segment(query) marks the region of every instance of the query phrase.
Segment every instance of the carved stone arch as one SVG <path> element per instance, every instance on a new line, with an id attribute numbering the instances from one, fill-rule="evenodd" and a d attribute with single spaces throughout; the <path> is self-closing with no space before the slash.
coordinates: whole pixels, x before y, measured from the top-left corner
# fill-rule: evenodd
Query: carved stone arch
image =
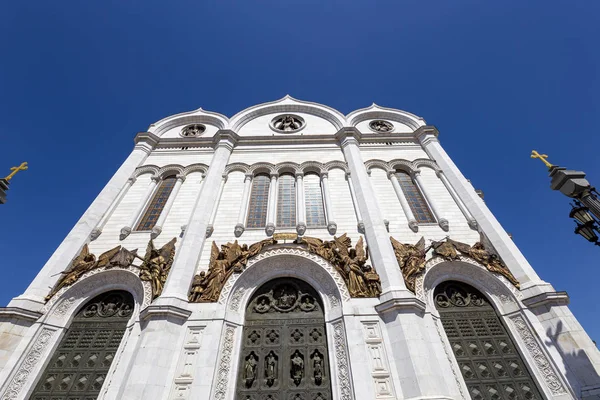
<path id="1" fill-rule="evenodd" d="M 61 289 L 48 301 L 41 311 L 45 315 L 41 321 L 59 326 L 66 326 L 79 309 L 90 299 L 99 294 L 112 290 L 124 290 L 131 293 L 137 306 L 132 315 L 136 316 L 149 305 L 152 299 L 152 290 L 150 282 L 139 280 L 137 268 L 131 266 L 127 269 L 114 268 L 107 270 L 103 268 L 93 270 L 83 275 L 75 284 Z"/>
<path id="2" fill-rule="evenodd" d="M 461 256 L 460 260 L 452 262 L 447 261 L 439 257 L 435 257 L 427 262 L 425 272 L 416 280 L 417 297 L 426 302 L 426 308 L 435 318 L 436 327 L 441 338 L 444 349 L 453 367 L 458 386 L 461 390 L 466 389 L 465 383 L 457 378 L 461 375 L 460 368 L 452 354 L 453 350 L 446 335 L 441 332 L 445 330 L 440 322 L 440 314 L 435 306 L 434 292 L 439 285 L 451 281 L 465 283 L 483 294 L 495 310 L 496 315 L 502 322 L 531 373 L 536 379 L 540 390 L 544 392 L 547 398 L 553 398 L 558 395 L 566 395 L 569 390 L 562 377 L 558 366 L 553 360 L 552 356 L 541 340 L 544 330 L 535 318 L 531 319 L 521 301 L 522 293 L 500 275 L 492 273 L 483 266 L 470 258 Z M 538 324 L 539 328 L 535 328 L 534 324 Z"/>
<path id="3" fill-rule="evenodd" d="M 221 114 L 209 111 L 205 111 L 200 108 L 200 109 L 193 111 L 178 114 L 167 117 L 149 126 L 148 131 L 160 137 L 164 133 L 173 128 L 179 126 L 183 127 L 187 125 L 202 123 L 200 124 L 212 125 L 220 129 L 225 129 L 229 121 L 227 117 Z"/>
<path id="4" fill-rule="evenodd" d="M 200 163 L 195 163 L 197 164 L 193 164 L 186 166 L 183 170 L 183 174 L 187 176 L 189 174 L 195 172 L 201 172 L 202 174 L 206 174 L 208 167 L 207 165 Z"/>
<path id="5" fill-rule="evenodd" d="M 150 173 L 153 176 L 157 176 L 158 172 L 160 168 L 158 166 L 154 165 L 146 165 L 144 166 L 138 167 L 134 172 L 133 177 L 136 178 L 144 174 Z"/>
<path id="6" fill-rule="evenodd" d="M 251 171 L 251 167 L 248 165 L 244 163 L 233 163 L 228 165 L 227 165 L 224 171 L 224 175 L 227 175 L 235 171 L 244 173 L 245 174 L 249 173 Z"/>
<path id="7" fill-rule="evenodd" d="M 433 170 L 437 173 L 441 171 L 440 167 L 439 167 L 435 161 L 427 159 L 418 159 L 412 161 L 413 169 L 418 170 L 422 167 L 424 167 L 429 168 Z"/>
<path id="8" fill-rule="evenodd" d="M 390 108 L 383 107 L 373 104 L 369 107 L 357 110 L 350 113 L 346 117 L 350 126 L 355 126 L 364 120 L 373 119 L 381 119 L 400 122 L 414 130 L 418 129 L 421 126 L 425 125 L 424 119 L 406 111 Z"/>
<path id="9" fill-rule="evenodd" d="M 320 176 L 325 170 L 325 166 L 321 163 L 312 161 L 307 161 L 309 162 L 304 162 L 299 166 L 299 170 L 305 174 L 314 173 Z"/>
<path id="10" fill-rule="evenodd" d="M 171 164 L 161 167 L 157 173 L 158 176 L 162 179 L 166 178 L 168 176 L 175 175 L 184 175 L 184 167 L 180 165 L 176 164 Z"/>
<path id="11" fill-rule="evenodd" d="M 371 173 L 371 169 L 375 168 L 380 169 L 388 173 L 391 171 L 389 164 L 382 160 L 372 159 L 365 162 L 365 166 L 369 174 Z"/>
<path id="12" fill-rule="evenodd" d="M 295 176 L 297 173 L 301 172 L 300 166 L 296 163 L 290 162 L 284 162 L 282 163 L 278 163 L 275 167 L 276 171 L 280 176 L 283 174 L 291 174 Z"/>
<path id="13" fill-rule="evenodd" d="M 250 166 L 250 172 L 255 176 L 259 174 L 268 174 L 266 175 L 276 174 L 277 172 L 276 168 L 273 164 L 269 163 L 257 163 Z"/>
<path id="14" fill-rule="evenodd" d="M 349 173 L 349 169 L 346 163 L 345 162 L 336 160 L 337 161 L 333 161 L 327 162 L 324 166 L 324 167 L 326 171 L 330 171 L 334 169 L 340 169 L 346 173 L 346 174 Z"/>
<path id="15" fill-rule="evenodd" d="M 417 171 L 416 170 L 412 162 L 407 160 L 401 159 L 396 159 L 389 161 L 388 164 L 389 165 L 391 170 L 401 170 L 406 172 L 410 174 L 411 174 Z"/>

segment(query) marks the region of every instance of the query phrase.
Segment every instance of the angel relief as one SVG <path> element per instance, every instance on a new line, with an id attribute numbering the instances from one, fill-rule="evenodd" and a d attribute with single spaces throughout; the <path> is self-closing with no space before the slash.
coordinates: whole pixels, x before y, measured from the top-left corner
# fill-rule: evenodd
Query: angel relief
<path id="1" fill-rule="evenodd" d="M 241 245 L 236 241 L 222 245 L 220 250 L 214 241 L 212 244 L 208 272 L 203 271 L 196 275 L 193 280 L 191 289 L 188 297 L 190 302 L 200 303 L 201 302 L 217 302 L 220 295 L 222 287 L 230 276 L 235 272 L 239 273 L 245 269 L 248 259 L 256 255 L 265 247 L 270 245 L 277 244 L 276 240 L 270 238 L 253 244 L 249 247 L 245 244 Z"/>
<path id="2" fill-rule="evenodd" d="M 392 237 L 390 237 L 391 242 L 394 249 L 395 255 L 407 287 L 410 291 L 415 292 L 415 282 L 417 277 L 425 268 L 426 258 L 426 254 L 429 248 L 425 248 L 425 240 L 423 236 L 415 245 L 401 243 Z"/>
<path id="3" fill-rule="evenodd" d="M 139 276 L 142 281 L 148 281 L 151 283 L 153 300 L 161 294 L 172 265 L 174 259 L 176 238 L 174 238 L 158 250 L 156 249 L 152 240 L 149 241 L 143 261 L 140 267 Z"/>

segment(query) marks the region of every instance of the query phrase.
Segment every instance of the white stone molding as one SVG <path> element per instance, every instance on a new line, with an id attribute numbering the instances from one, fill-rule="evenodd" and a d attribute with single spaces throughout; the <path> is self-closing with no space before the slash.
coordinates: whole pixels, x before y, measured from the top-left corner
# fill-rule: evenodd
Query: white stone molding
<path id="1" fill-rule="evenodd" d="M 390 180 L 399 201 L 407 219 L 409 228 L 414 232 L 418 232 L 418 224 L 410 207 L 402 189 L 399 182 L 394 170 L 388 172 L 388 177 Z"/>
<path id="2" fill-rule="evenodd" d="M 323 302 L 327 305 L 326 310 L 340 308 L 342 300 L 348 303 L 351 298 L 343 279 L 331 264 L 322 258 L 299 247 L 278 247 L 259 254 L 248 261 L 246 268 L 242 273 L 233 273 L 223 287 L 219 300 L 219 304 L 228 304 L 229 311 L 240 312 L 240 305 L 246 303 L 250 296 L 253 289 L 270 280 L 283 276 L 292 276 L 304 280 L 318 290 L 324 297 Z M 281 257 L 291 257 L 303 258 L 302 268 L 299 268 L 296 261 L 286 268 Z"/>
<path id="3" fill-rule="evenodd" d="M 269 194 L 267 210 L 267 221 L 265 228 L 265 232 L 267 236 L 271 236 L 274 234 L 276 227 L 278 187 L 278 173 L 271 173 L 270 178 L 271 180 L 269 188 Z"/>
<path id="4" fill-rule="evenodd" d="M 191 386 L 194 380 L 194 373 L 201 345 L 203 333 L 205 326 L 188 326 L 186 332 L 183 345 L 180 354 L 172 386 L 171 394 L 169 398 L 171 400 L 188 399 L 191 390 Z"/>
<path id="5" fill-rule="evenodd" d="M 337 225 L 335 221 L 335 217 L 333 209 L 328 180 L 328 172 L 323 172 L 321 175 L 321 184 L 323 195 L 324 204 L 326 216 L 327 225 L 327 229 L 330 235 L 334 235 L 337 230 Z"/>
<path id="6" fill-rule="evenodd" d="M 456 192 L 452 187 L 448 181 L 446 177 L 441 170 L 435 173 L 442 182 L 450 194 L 461 211 L 465 217 L 470 228 L 474 230 L 478 230 L 478 226 L 477 222 L 473 216 L 467 208 Z"/>
<path id="7" fill-rule="evenodd" d="M 324 170 L 326 171 L 330 171 L 335 169 L 339 169 L 343 171 L 345 172 L 343 173 L 350 173 L 347 163 L 343 161 L 339 161 L 335 160 L 337 161 L 331 161 L 324 164 Z"/>
<path id="8" fill-rule="evenodd" d="M 180 126 L 184 126 L 194 124 L 202 124 L 215 126 L 218 129 L 223 129 L 227 128 L 229 121 L 227 117 L 219 113 L 203 110 L 201 107 L 196 110 L 177 114 L 166 117 L 150 125 L 148 131 L 153 133 L 158 136 L 162 136 L 166 132 L 173 128 Z"/>
<path id="9" fill-rule="evenodd" d="M 332 324 L 333 330 L 334 347 L 337 373 L 337 379 L 338 395 L 340 400 L 354 400 L 354 395 L 351 382 L 352 381 L 350 369 L 345 330 L 343 321 L 339 320 Z"/>
<path id="10" fill-rule="evenodd" d="M 235 227 L 234 234 L 236 237 L 240 237 L 243 233 L 245 229 L 249 204 L 249 200 L 251 191 L 253 175 L 250 173 L 246 173 L 245 175 L 243 192 L 242 196 L 242 200 L 240 206 L 240 210 L 238 216 L 238 222 Z"/>
<path id="11" fill-rule="evenodd" d="M 396 399 L 396 395 L 391 376 L 388 360 L 379 322 L 376 320 L 370 320 L 368 321 L 361 321 L 363 329 L 364 342 L 367 353 L 369 356 L 369 363 L 371 371 L 371 375 L 376 392 L 376 399 Z"/>
<path id="12" fill-rule="evenodd" d="M 178 164 L 169 164 L 160 168 L 156 175 L 163 179 L 164 179 L 169 176 L 174 175 L 179 175 L 184 176 L 184 167 Z"/>
<path id="13" fill-rule="evenodd" d="M 542 350 L 534 334 L 528 324 L 520 313 L 509 317 L 520 337 L 524 343 L 529 354 L 534 361 L 536 366 L 544 380 L 545 384 L 550 390 L 553 395 L 567 394 L 567 391 L 560 377 L 546 355 Z"/>
<path id="14" fill-rule="evenodd" d="M 120 231 L 120 240 L 123 240 L 129 236 L 129 235 L 135 228 L 136 223 L 139 219 L 146 208 L 149 202 L 156 190 L 160 179 L 158 176 L 153 176 L 144 194 L 135 211 L 130 217 L 129 221 Z"/>
<path id="15" fill-rule="evenodd" d="M 374 103 L 371 106 L 353 111 L 346 116 L 348 126 L 357 126 L 360 122 L 371 119 L 381 119 L 398 122 L 409 127 L 414 130 L 415 130 L 421 126 L 425 125 L 425 120 L 411 113 L 397 109 L 382 107 Z"/>
<path id="16" fill-rule="evenodd" d="M 277 173 L 277 169 L 276 168 L 273 164 L 265 162 L 260 162 L 252 165 L 247 168 L 249 168 L 249 172 L 253 174 L 255 176 L 262 173 L 263 174 L 271 175 Z"/>
<path id="17" fill-rule="evenodd" d="M 253 174 L 253 172 L 250 167 L 250 166 L 244 163 L 232 163 L 227 165 L 225 169 L 224 174 L 228 175 L 234 171 L 241 172 L 245 174 Z"/>
<path id="18" fill-rule="evenodd" d="M 420 175 L 420 171 L 417 171 L 412 174 L 412 178 L 414 179 L 415 183 L 423 195 L 426 200 L 440 227 L 445 231 L 449 231 L 449 225 L 448 220 L 444 218 L 441 214 L 441 208 L 437 204 L 437 200 L 435 200 L 433 196 L 431 196 L 425 184 L 424 184 Z"/>
<path id="19" fill-rule="evenodd" d="M 227 179 L 227 175 L 223 174 L 218 190 L 216 200 L 213 205 L 212 210 L 206 230 L 206 234 L 205 234 L 207 238 L 211 236 L 214 230 L 214 225 L 220 202 Z"/>
<path id="20" fill-rule="evenodd" d="M 93 229 L 90 235 L 90 240 L 93 241 L 97 239 L 101 234 L 104 227 L 112 215 L 114 211 L 120 203 L 136 180 L 136 177 L 132 177 L 127 180 L 125 186 L 121 190 L 119 194 L 109 209 L 104 215 L 100 221 L 97 227 Z"/>
<path id="21" fill-rule="evenodd" d="M 151 238 L 153 239 L 160 235 L 162 228 L 167 217 L 177 196 L 182 185 L 185 180 L 185 175 L 177 175 L 175 184 L 167 200 L 155 225 L 152 229 L 151 234 Z"/>
<path id="22" fill-rule="evenodd" d="M 161 168 L 155 165 L 145 165 L 137 168 L 135 170 L 132 176 L 135 178 L 141 177 L 139 176 L 149 173 L 153 175 L 151 176 L 158 176 L 158 172 Z"/>
<path id="23" fill-rule="evenodd" d="M 296 223 L 297 221 L 296 230 L 299 236 L 303 236 L 307 228 L 306 221 L 305 193 L 304 188 L 303 172 L 297 172 L 296 175 Z"/>
<path id="24" fill-rule="evenodd" d="M 468 390 L 460 372 L 460 368 L 452 352 L 449 341 L 444 331 L 440 321 L 437 317 L 433 316 L 434 324 L 440 340 L 446 357 L 450 363 L 455 383 L 459 391 L 461 398 L 466 400 L 470 400 L 470 396 L 465 395 L 468 391 Z"/>
<path id="25" fill-rule="evenodd" d="M 360 209 L 357 202 L 356 194 L 352 178 L 349 172 L 346 175 L 346 179 L 348 183 L 354 210 L 356 215 L 357 223 L 357 230 L 361 233 L 365 234 L 365 227 Z"/>
<path id="26" fill-rule="evenodd" d="M 0 398 L 3 400 L 15 400 L 21 396 L 19 396 L 24 387 L 30 379 L 30 375 L 43 358 L 51 341 L 57 330 L 56 328 L 44 327 L 33 341 L 33 343 L 22 360 L 16 371 L 11 377 L 8 385 Z"/>
<path id="27" fill-rule="evenodd" d="M 224 327 L 223 337 L 222 335 L 220 354 L 218 369 L 216 373 L 213 395 L 210 397 L 216 400 L 225 400 L 229 385 L 231 371 L 231 367 L 234 363 L 232 356 L 233 351 L 236 327 L 227 323 Z"/>
<path id="28" fill-rule="evenodd" d="M 201 172 L 203 176 L 205 175 L 208 169 L 208 166 L 204 164 L 200 163 L 194 163 L 196 164 L 191 164 L 183 168 L 183 175 L 187 177 L 190 174 L 196 172 Z"/>
<path id="29" fill-rule="evenodd" d="M 319 162 L 313 161 L 308 161 L 301 163 L 298 168 L 300 172 L 305 173 L 303 174 L 316 173 L 318 176 L 327 171 L 325 165 Z"/>
<path id="30" fill-rule="evenodd" d="M 380 169 L 386 172 L 387 174 L 390 170 L 390 167 L 388 163 L 382 160 L 374 159 L 373 159 L 365 161 L 365 166 L 370 176 L 371 172 L 371 169 L 376 168 Z"/>

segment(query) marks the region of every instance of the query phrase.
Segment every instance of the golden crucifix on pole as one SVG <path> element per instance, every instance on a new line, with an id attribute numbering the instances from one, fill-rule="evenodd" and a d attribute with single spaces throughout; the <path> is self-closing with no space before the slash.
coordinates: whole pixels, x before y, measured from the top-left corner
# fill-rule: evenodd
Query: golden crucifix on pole
<path id="1" fill-rule="evenodd" d="M 536 159 L 534 158 L 539 158 L 549 169 L 553 167 L 555 165 L 553 165 L 546 160 L 548 157 L 548 155 L 544 154 L 539 154 L 536 150 L 532 150 L 531 156 L 530 157 Z"/>
<path id="2" fill-rule="evenodd" d="M 20 171 L 23 171 L 28 169 L 28 163 L 26 162 L 24 162 L 19 165 L 20 166 L 12 167 L 11 166 L 11 171 L 12 171 L 9 175 L 4 178 L 5 180 L 10 181 L 13 177 L 14 175 Z"/>

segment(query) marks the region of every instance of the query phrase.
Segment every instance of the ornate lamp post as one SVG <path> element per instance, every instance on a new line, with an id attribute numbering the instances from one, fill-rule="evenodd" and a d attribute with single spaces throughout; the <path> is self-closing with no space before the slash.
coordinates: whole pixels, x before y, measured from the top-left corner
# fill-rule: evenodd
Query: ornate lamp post
<path id="1" fill-rule="evenodd" d="M 9 184 L 11 179 L 13 178 L 15 174 L 21 171 L 27 170 L 28 168 L 27 162 L 23 162 L 19 166 L 11 168 L 11 173 L 4 178 L 0 179 L 0 204 L 4 204 L 6 201 L 6 192 L 9 188 Z"/>
<path id="2" fill-rule="evenodd" d="M 590 242 L 600 245 L 597 233 L 600 233 L 600 201 L 598 198 L 598 193 L 585 178 L 585 173 L 580 171 L 571 170 L 551 164 L 546 160 L 548 156 L 545 154 L 540 154 L 534 149 L 531 154 L 531 158 L 539 158 L 548 168 L 551 179 L 551 189 L 559 191 L 568 197 L 575 199 L 569 216 L 574 219 L 577 225 L 575 229 L 575 233 L 580 235 Z"/>

